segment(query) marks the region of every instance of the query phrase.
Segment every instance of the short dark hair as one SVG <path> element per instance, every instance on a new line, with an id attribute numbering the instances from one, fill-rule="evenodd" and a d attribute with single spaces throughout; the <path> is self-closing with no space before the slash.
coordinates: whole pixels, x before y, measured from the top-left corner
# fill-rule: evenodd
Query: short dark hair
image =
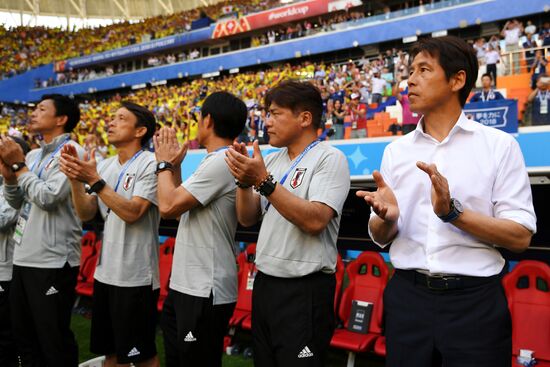
<path id="1" fill-rule="evenodd" d="M 226 92 L 214 92 L 206 98 L 201 108 L 201 113 L 203 118 L 209 115 L 214 124 L 214 133 L 219 137 L 224 138 L 235 139 L 244 129 L 247 117 L 247 108 L 245 104 L 242 100 L 230 93 Z"/>
<path id="2" fill-rule="evenodd" d="M 273 102 L 281 107 L 290 109 L 295 114 L 306 111 L 312 113 L 313 123 L 313 127 L 316 129 L 320 128 L 323 105 L 321 94 L 318 88 L 308 82 L 300 82 L 293 80 L 285 80 L 280 83 L 268 91 L 265 97 L 265 105 L 268 110 Z"/>
<path id="3" fill-rule="evenodd" d="M 80 110 L 77 102 L 73 99 L 63 95 L 59 94 L 46 94 L 41 97 L 41 101 L 48 100 L 52 100 L 56 110 L 55 116 L 67 116 L 67 121 L 64 127 L 64 131 L 68 133 L 72 131 L 76 126 L 80 120 Z"/>
<path id="4" fill-rule="evenodd" d="M 454 36 L 445 36 L 445 37 L 421 39 L 411 50 L 412 60 L 420 53 L 424 52 L 434 58 L 438 59 L 439 64 L 443 69 L 448 80 L 462 69 L 466 74 L 466 79 L 464 87 L 459 92 L 459 100 L 462 107 L 464 106 L 469 95 L 476 82 L 478 74 L 478 61 L 473 47 L 469 45 L 462 39 Z"/>
<path id="5" fill-rule="evenodd" d="M 137 118 L 136 127 L 140 127 L 144 126 L 147 130 L 146 134 L 142 137 L 140 142 L 142 147 L 144 147 L 154 135 L 156 128 L 156 119 L 154 115 L 151 111 L 144 107 L 135 103 L 128 101 L 121 101 L 121 107 L 125 108 L 131 112 Z"/>
<path id="6" fill-rule="evenodd" d="M 488 77 L 489 77 L 489 78 L 492 82 L 493 78 L 492 75 L 489 73 L 484 73 L 481 78 Z"/>

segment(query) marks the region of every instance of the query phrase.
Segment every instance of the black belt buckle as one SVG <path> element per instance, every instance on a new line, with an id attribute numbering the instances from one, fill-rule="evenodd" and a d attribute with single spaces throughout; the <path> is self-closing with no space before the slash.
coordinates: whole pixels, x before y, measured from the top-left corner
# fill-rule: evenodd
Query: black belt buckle
<path id="1" fill-rule="evenodd" d="M 456 289 L 461 287 L 461 278 L 457 277 L 440 275 L 433 276 L 426 276 L 426 284 L 429 290 L 435 290 L 440 291 L 443 290 Z"/>

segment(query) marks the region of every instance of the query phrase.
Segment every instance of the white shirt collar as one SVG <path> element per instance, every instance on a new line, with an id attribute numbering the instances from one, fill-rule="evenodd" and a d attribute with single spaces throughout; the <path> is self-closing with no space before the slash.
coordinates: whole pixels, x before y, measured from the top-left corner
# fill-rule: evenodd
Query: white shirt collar
<path id="1" fill-rule="evenodd" d="M 460 116 L 448 135 L 441 143 L 442 144 L 449 140 L 450 138 L 461 130 L 467 132 L 471 132 L 475 131 L 477 122 L 468 119 L 464 113 L 465 112 L 461 112 Z M 414 139 L 417 139 L 421 136 L 428 139 L 438 143 L 433 137 L 425 132 L 423 126 L 423 121 L 424 117 L 422 116 L 418 123 L 416 128 L 414 132 Z"/>

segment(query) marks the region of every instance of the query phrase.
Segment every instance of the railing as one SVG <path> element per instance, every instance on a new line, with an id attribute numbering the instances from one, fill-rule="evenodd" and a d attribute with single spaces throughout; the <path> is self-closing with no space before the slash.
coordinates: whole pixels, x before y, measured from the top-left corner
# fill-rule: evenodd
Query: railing
<path id="1" fill-rule="evenodd" d="M 518 50 L 505 52 L 501 52 L 501 59 L 505 66 L 505 75 L 515 75 L 525 73 L 532 73 L 531 66 L 535 58 L 536 57 L 528 57 L 527 55 L 532 52 L 534 55 L 538 50 L 542 51 L 542 57 L 548 61 L 550 56 L 550 46 L 545 46 L 541 47 L 538 47 Z"/>

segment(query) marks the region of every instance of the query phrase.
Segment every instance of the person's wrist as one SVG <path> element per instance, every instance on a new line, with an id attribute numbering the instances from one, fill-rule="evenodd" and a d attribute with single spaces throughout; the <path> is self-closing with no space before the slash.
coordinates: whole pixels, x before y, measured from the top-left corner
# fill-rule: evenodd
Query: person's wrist
<path id="1" fill-rule="evenodd" d="M 86 180 L 89 186 L 93 186 L 93 184 L 94 184 L 102 180 L 102 179 L 99 175 L 95 175 L 90 178 L 91 179 Z"/>

